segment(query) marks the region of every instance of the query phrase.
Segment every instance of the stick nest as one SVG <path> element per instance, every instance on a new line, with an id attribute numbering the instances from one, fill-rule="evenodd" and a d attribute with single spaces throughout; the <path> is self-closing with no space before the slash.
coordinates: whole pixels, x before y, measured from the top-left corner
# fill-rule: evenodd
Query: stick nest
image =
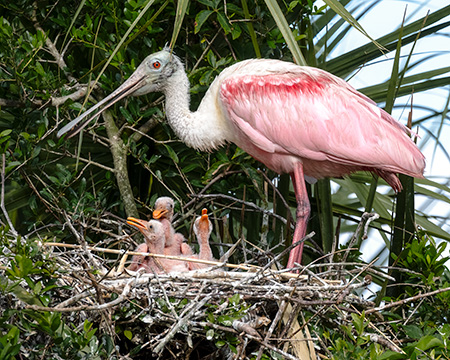
<path id="1" fill-rule="evenodd" d="M 121 356 L 129 356 L 134 359 L 146 358 L 175 359 L 266 359 L 269 353 L 272 358 L 289 359 L 315 359 L 326 356 L 328 350 L 322 335 L 314 331 L 325 323 L 334 328 L 346 323 L 352 314 L 359 314 L 363 311 L 374 311 L 374 304 L 357 295 L 371 283 L 370 272 L 378 272 L 369 266 L 354 263 L 330 264 L 312 264 L 306 267 L 300 267 L 300 274 L 289 273 L 285 270 L 274 270 L 276 261 L 272 261 L 263 267 L 244 265 L 229 272 L 221 262 L 211 268 L 183 273 L 151 274 L 140 272 L 131 272 L 121 266 L 128 254 L 115 250 L 122 255 L 115 260 L 98 254 L 98 249 L 84 245 L 46 244 L 47 254 L 58 263 L 59 283 L 59 299 L 53 298 L 51 306 L 27 305 L 30 310 L 62 312 L 76 325 L 82 325 L 84 320 L 88 319 L 116 339 Z M 389 349 L 397 349 L 394 344 L 380 336 Z"/>

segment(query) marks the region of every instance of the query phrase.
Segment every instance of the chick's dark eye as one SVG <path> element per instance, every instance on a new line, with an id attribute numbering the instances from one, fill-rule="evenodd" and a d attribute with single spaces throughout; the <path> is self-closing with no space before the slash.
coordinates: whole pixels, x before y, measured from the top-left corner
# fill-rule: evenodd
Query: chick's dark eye
<path id="1" fill-rule="evenodd" d="M 153 68 L 155 69 L 159 69 L 161 67 L 161 63 L 158 61 L 154 61 L 152 64 Z"/>

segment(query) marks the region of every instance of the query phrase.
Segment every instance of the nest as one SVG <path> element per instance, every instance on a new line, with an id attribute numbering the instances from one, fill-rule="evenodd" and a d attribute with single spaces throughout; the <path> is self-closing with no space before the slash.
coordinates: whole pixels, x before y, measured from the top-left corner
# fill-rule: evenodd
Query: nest
<path id="1" fill-rule="evenodd" d="M 275 354 L 284 359 L 317 359 L 328 352 L 319 334 L 311 332 L 309 323 L 319 321 L 341 322 L 352 313 L 374 310 L 374 304 L 355 294 L 371 284 L 370 272 L 379 273 L 369 266 L 350 264 L 312 264 L 307 267 L 300 267 L 300 274 L 275 269 L 277 258 L 273 258 L 263 267 L 245 264 L 238 265 L 212 261 L 211 268 L 183 273 L 155 274 L 128 271 L 124 266 L 128 256 L 136 253 L 78 245 L 44 243 L 58 253 L 57 259 L 61 264 L 61 285 L 73 290 L 71 294 L 65 294 L 65 299 L 50 307 L 28 305 L 27 307 L 39 311 L 53 311 L 78 314 L 80 323 L 86 318 L 102 323 L 99 327 L 107 329 L 114 335 L 118 326 L 122 331 L 121 349 L 125 350 L 123 355 L 138 347 L 140 352 L 132 358 L 191 359 L 244 359 L 252 356 L 261 359 L 264 354 Z M 111 259 L 107 261 L 97 255 L 100 251 L 119 254 L 115 267 L 107 266 Z M 82 262 L 91 262 L 90 267 L 98 270 L 93 272 L 79 266 Z M 389 348 L 398 351 L 396 345 L 380 337 Z M 111 319 L 117 312 L 122 314 L 116 322 Z M 161 255 L 152 256 L 174 259 L 180 258 Z M 335 315 L 341 314 L 331 321 L 330 311 Z M 309 321 L 303 320 L 305 311 L 309 316 Z"/>
<path id="2" fill-rule="evenodd" d="M 25 301 L 17 303 L 16 307 L 40 311 L 59 312 L 77 328 L 82 328 L 86 319 L 96 326 L 99 333 L 108 334 L 115 344 L 115 358 L 128 359 L 303 359 L 333 358 L 329 350 L 331 340 L 324 337 L 326 329 L 339 329 L 351 323 L 354 316 L 369 320 L 370 332 L 365 335 L 385 349 L 402 352 L 393 334 L 382 330 L 387 327 L 383 324 L 382 311 L 433 294 L 429 293 L 376 307 L 374 303 L 364 299 L 361 295 L 371 282 L 373 276 L 393 280 L 387 274 L 373 268 L 373 264 L 347 262 L 333 263 L 316 261 L 306 266 L 299 266 L 296 274 L 281 268 L 278 261 L 292 246 L 275 257 L 269 253 L 258 254 L 267 260 L 264 266 L 248 264 L 230 264 L 225 261 L 209 262 L 210 268 L 182 273 L 156 274 L 128 271 L 125 266 L 134 252 L 87 246 L 83 236 L 67 223 L 80 245 L 41 242 L 42 255 L 56 262 L 58 291 L 47 306 L 33 305 Z M 197 260 L 141 253 L 143 255 L 201 262 Z M 115 242 L 121 236 L 109 234 Z"/>

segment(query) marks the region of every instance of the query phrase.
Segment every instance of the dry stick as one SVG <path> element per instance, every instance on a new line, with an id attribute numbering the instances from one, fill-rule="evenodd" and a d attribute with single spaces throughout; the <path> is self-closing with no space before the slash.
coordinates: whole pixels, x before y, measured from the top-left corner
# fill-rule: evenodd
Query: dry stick
<path id="1" fill-rule="evenodd" d="M 260 212 L 276 218 L 282 222 L 286 225 L 287 224 L 287 220 L 281 216 L 277 214 L 275 214 L 270 210 L 265 209 L 260 207 L 252 202 L 244 201 L 234 197 L 228 195 L 222 194 L 193 194 L 192 197 L 194 197 L 202 199 L 202 198 L 223 199 L 229 200 L 234 202 L 239 203 L 257 210 Z"/>
<path id="2" fill-rule="evenodd" d="M 450 291 L 450 287 L 449 287 L 437 290 L 423 294 L 418 295 L 411 297 L 398 301 L 381 306 L 376 308 L 370 309 L 366 311 L 366 314 L 383 311 L 389 308 L 391 308 L 400 305 L 406 304 L 406 303 L 434 295 L 445 292 Z"/>
<path id="3" fill-rule="evenodd" d="M 6 209 L 4 200 L 5 190 L 5 170 L 6 156 L 4 152 L 2 155 L 2 160 L 1 181 L 1 194 L 0 205 L 3 213 L 6 219 L 11 232 L 16 237 L 18 236 L 18 232 L 15 229 L 12 222 Z"/>
<path id="4" fill-rule="evenodd" d="M 373 340 L 371 339 L 373 341 L 377 342 L 381 344 L 389 344 L 388 348 L 396 352 L 405 354 L 405 352 L 400 348 L 390 339 L 369 320 L 369 326 L 377 332 L 379 333 L 379 335 L 373 334 L 371 334 L 375 336 L 383 339 L 383 341 L 382 342 Z M 362 313 L 352 305 L 351 304 L 351 308 L 360 316 L 362 316 Z"/>
<path id="5" fill-rule="evenodd" d="M 425 300 L 425 298 L 422 298 L 420 302 L 419 303 L 411 313 L 408 317 L 403 324 L 403 326 L 405 326 L 416 312 L 418 311 L 422 304 Z"/>
<path id="6" fill-rule="evenodd" d="M 126 251 L 113 249 L 99 248 L 88 246 L 85 247 L 81 245 L 68 244 L 48 242 L 43 244 L 45 246 L 54 246 L 70 248 L 77 249 L 82 249 L 107 253 L 118 254 L 122 255 L 126 254 L 131 255 L 137 255 L 148 256 L 156 258 L 162 258 L 172 260 L 176 260 L 192 262 L 204 264 L 209 265 L 216 265 L 225 266 L 231 268 L 239 269 L 249 271 L 254 271 L 259 270 L 262 268 L 256 265 L 246 264 L 235 264 L 227 263 L 224 265 L 220 262 L 216 261 L 212 261 L 200 259 L 183 258 L 183 257 L 165 255 L 161 254 L 155 254 L 143 252 L 130 251 Z M 286 278 L 299 278 L 298 274 L 288 273 L 279 273 L 275 275 L 277 275 Z M 272 273 L 267 275 L 272 275 Z M 305 274 L 305 278 L 307 277 Z"/>
<path id="7" fill-rule="evenodd" d="M 245 335 L 248 337 L 253 340 L 257 342 L 268 349 L 278 353 L 283 356 L 284 359 L 295 360 L 302 360 L 298 358 L 274 346 L 264 342 L 257 338 L 250 335 Z M 311 339 L 304 339 L 309 341 Z"/>
<path id="8" fill-rule="evenodd" d="M 271 294 L 272 290 L 277 290 L 284 295 L 287 292 L 293 291 L 310 293 L 316 291 L 326 291 L 330 292 L 339 291 L 349 288 L 351 290 L 367 286 L 368 282 L 364 281 L 350 285 L 329 285 L 325 286 L 309 285 L 303 285 L 293 286 L 288 284 L 277 283 L 277 288 L 273 289 L 266 284 L 259 284 L 243 285 L 239 282 L 233 281 L 250 277 L 254 278 L 254 273 L 238 272 L 216 271 L 214 272 L 186 272 L 167 274 L 159 274 L 159 278 L 161 282 L 170 284 L 179 283 L 190 283 L 202 280 L 217 286 L 228 286 L 233 292 L 233 289 L 245 289 L 259 293 Z M 121 286 L 129 279 L 126 278 L 103 280 L 102 285 L 110 289 L 114 289 Z M 149 283 L 155 283 L 152 274 L 146 273 L 136 280 L 136 285 L 146 285 Z M 310 304 L 313 302 L 306 302 L 301 299 L 293 299 L 303 304 Z M 278 300 L 282 300 L 281 296 L 268 296 Z M 177 296 L 181 295 L 178 292 Z"/>
<path id="9" fill-rule="evenodd" d="M 284 356 L 284 359 L 295 360 L 299 360 L 298 358 L 288 353 L 287 353 L 276 347 L 266 343 L 260 339 L 256 337 L 249 334 L 244 334 L 244 336 L 250 339 L 256 341 L 260 344 L 268 349 L 278 353 L 283 356 Z M 200 322 L 191 321 L 192 324 L 197 325 L 203 328 L 207 326 L 217 330 L 219 330 L 232 333 L 234 334 L 238 334 L 238 333 L 235 329 L 215 324 L 212 323 L 199 321 Z"/>
<path id="10" fill-rule="evenodd" d="M 219 174 L 214 178 L 208 182 L 202 190 L 198 193 L 196 198 L 195 197 L 184 205 L 183 207 L 183 211 L 192 207 L 192 206 L 197 200 L 198 195 L 200 195 L 204 193 L 210 187 L 215 183 L 220 180 L 224 177 L 230 175 L 232 175 L 238 173 L 242 173 L 242 170 L 238 170 L 228 171 L 228 168 L 226 171 Z M 184 215 L 187 216 L 187 215 L 188 214 Z M 173 222 L 176 223 L 176 221 Z"/>
<path id="11" fill-rule="evenodd" d="M 287 301 L 283 299 L 280 305 L 276 315 L 268 331 L 267 332 L 263 342 L 265 344 L 267 344 L 267 342 L 270 338 L 274 330 L 281 318 L 285 310 L 288 303 Z M 263 354 L 263 349 L 261 348 L 260 347 L 256 360 L 260 360 Z"/>
<path id="12" fill-rule="evenodd" d="M 92 165 L 107 171 L 114 172 L 114 169 L 97 162 L 93 161 L 90 159 L 86 159 L 73 154 L 67 151 L 63 153 L 56 151 L 46 149 L 45 151 L 51 154 L 57 155 L 60 156 L 64 156 L 72 158 L 77 159 L 82 162 L 86 163 L 86 166 Z"/>
<path id="13" fill-rule="evenodd" d="M 224 264 L 228 261 L 229 257 L 233 254 L 235 250 L 240 243 L 242 239 L 243 238 L 239 238 L 231 247 L 225 254 L 220 257 L 219 261 Z M 224 266 L 223 264 L 221 267 Z M 218 268 L 220 267 L 218 266 L 217 266 Z M 214 271 L 214 268 L 213 269 Z"/>
<path id="14" fill-rule="evenodd" d="M 171 302 L 170 301 L 165 288 L 163 287 L 159 277 L 157 273 L 152 269 L 153 274 L 162 292 L 167 305 L 170 310 L 173 314 L 175 319 L 178 319 L 178 315 L 175 310 Z M 136 277 L 136 281 L 135 285 L 137 283 L 137 279 Z"/>
<path id="15" fill-rule="evenodd" d="M 357 228 L 355 232 L 351 238 L 348 246 L 349 248 L 353 246 L 356 241 L 357 241 L 359 234 L 362 230 L 364 227 L 364 232 L 362 238 L 363 239 L 367 238 L 368 227 L 370 223 L 371 222 L 379 218 L 379 215 L 376 213 L 370 213 L 364 212 L 361 217 L 361 219 L 357 226 Z M 349 249 L 344 255 L 342 260 L 345 262 L 349 254 Z"/>
<path id="16" fill-rule="evenodd" d="M 337 263 L 331 262 L 333 263 L 327 263 L 326 265 L 331 267 L 336 266 L 357 266 L 356 270 L 359 270 L 362 264 L 363 263 L 353 262 L 341 262 Z M 394 278 L 390 276 L 386 273 L 385 272 L 376 270 L 372 268 L 367 268 L 366 271 L 389 280 L 395 281 L 395 278 Z M 321 264 L 308 264 L 307 267 L 309 268 L 313 268 L 322 267 L 325 265 Z M 340 251 L 345 251 L 348 249 L 342 249 L 344 250 L 339 250 L 335 252 L 337 253 Z M 355 270 L 347 270 L 348 274 Z M 319 275 L 321 274 L 316 274 Z"/>
<path id="17" fill-rule="evenodd" d="M 87 311 L 102 310 L 106 309 L 111 308 L 119 304 L 126 299 L 129 293 L 131 288 L 131 283 L 136 279 L 132 278 L 126 283 L 124 288 L 121 294 L 114 300 L 108 303 L 103 304 L 99 305 L 87 306 L 81 306 L 68 308 L 50 307 L 31 305 L 26 304 L 25 307 L 26 308 L 38 311 L 59 312 L 64 312 Z"/>
<path id="18" fill-rule="evenodd" d="M 303 271 L 313 266 L 320 266 L 320 264 L 318 265 L 316 265 L 316 263 L 323 259 L 334 255 L 340 252 L 344 252 L 348 250 L 350 249 L 342 249 L 343 250 L 338 250 L 334 252 L 327 254 L 324 255 L 316 259 L 307 265 L 301 267 L 302 271 Z M 351 251 L 352 250 L 359 250 L 356 248 L 350 248 Z M 327 264 L 326 264 L 327 266 L 329 265 Z"/>
<path id="19" fill-rule="evenodd" d="M 64 307 L 69 305 L 89 296 L 89 295 L 93 295 L 95 294 L 95 290 L 92 288 L 87 290 L 86 290 L 62 302 L 55 306 L 55 308 L 64 308 Z"/>
<path id="20" fill-rule="evenodd" d="M 154 353 L 158 354 L 162 351 L 164 347 L 173 337 L 184 324 L 189 321 L 189 317 L 197 311 L 210 300 L 211 296 L 206 296 L 199 302 L 194 301 L 189 305 L 184 308 L 182 313 L 176 324 L 172 328 L 169 333 L 165 336 L 154 350 Z M 199 294 L 200 296 L 201 290 Z"/>
<path id="21" fill-rule="evenodd" d="M 292 244 L 281 252 L 281 253 L 274 257 L 263 267 L 256 273 L 255 277 L 267 272 L 268 269 L 270 269 L 271 265 L 276 261 L 283 256 L 288 252 L 289 252 L 294 248 L 301 244 L 307 240 L 313 237 L 316 233 L 312 232 L 311 233 L 307 235 L 300 240 Z M 296 274 L 292 273 L 292 274 L 294 278 Z M 271 273 L 269 270 L 269 274 Z"/>
<path id="22" fill-rule="evenodd" d="M 371 266 L 374 262 L 378 260 L 378 258 L 376 258 L 370 263 L 366 265 L 356 276 L 352 278 L 350 282 L 349 282 L 340 290 L 338 294 L 334 294 L 331 300 L 334 300 L 335 298 L 340 296 L 346 290 L 351 288 L 351 285 L 361 273 L 365 271 L 365 268 L 367 268 Z M 297 332 L 302 331 L 304 327 L 308 325 L 315 317 L 320 315 L 324 310 L 327 306 L 324 305 L 315 313 L 295 332 L 290 336 L 294 336 Z M 368 284 L 366 284 L 366 280 L 365 278 L 364 283 L 367 287 Z"/>
<path id="23" fill-rule="evenodd" d="M 64 210 L 63 215 L 66 220 L 66 222 L 72 232 L 79 243 L 81 243 L 80 248 L 83 249 L 86 254 L 91 262 L 91 266 L 95 268 L 100 269 L 102 268 L 94 258 L 90 252 L 88 251 L 89 249 L 85 240 L 76 230 L 73 226 L 66 212 Z"/>
<path id="24" fill-rule="evenodd" d="M 126 255 L 137 255 L 148 256 L 156 258 L 160 258 L 172 260 L 176 260 L 199 263 L 209 265 L 222 265 L 221 262 L 199 259 L 187 258 L 176 256 L 167 255 L 161 254 L 156 254 L 145 252 L 140 252 L 125 250 L 121 250 L 111 249 L 96 247 L 86 246 L 87 251 L 88 250 L 115 254 Z M 226 263 L 225 266 L 249 271 L 254 270 L 258 270 L 261 268 L 257 266 L 249 264 L 242 264 L 244 265 Z M 85 249 L 82 245 L 67 244 L 61 243 L 48 242 L 43 244 L 45 246 L 54 246 L 70 248 L 77 249 Z"/>
<path id="25" fill-rule="evenodd" d="M 381 336 L 385 338 L 386 341 L 390 343 L 394 346 L 396 346 L 389 338 L 374 325 L 371 323 L 373 322 L 369 322 L 369 326 L 370 326 L 378 332 Z M 373 261 L 366 266 L 348 283 L 349 285 L 361 274 L 374 263 L 379 259 L 377 258 L 376 257 Z M 402 349 L 398 348 L 399 350 L 398 352 L 404 353 L 404 351 Z M 341 292 L 336 295 L 339 296 L 341 295 L 339 294 L 343 292 L 343 290 L 342 290 Z"/>
<path id="26" fill-rule="evenodd" d="M 364 336 L 368 336 L 370 339 L 370 341 L 375 342 L 386 347 L 392 351 L 397 353 L 404 352 L 395 345 L 385 338 L 379 335 L 371 333 L 365 333 L 361 334 Z"/>

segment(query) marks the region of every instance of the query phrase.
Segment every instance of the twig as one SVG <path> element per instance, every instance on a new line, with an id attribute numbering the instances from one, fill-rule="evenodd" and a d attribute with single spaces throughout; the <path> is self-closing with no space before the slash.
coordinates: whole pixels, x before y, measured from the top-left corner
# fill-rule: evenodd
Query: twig
<path id="1" fill-rule="evenodd" d="M 194 301 L 190 304 L 184 308 L 183 312 L 176 324 L 172 328 L 166 336 L 165 336 L 154 350 L 154 353 L 158 354 L 162 351 L 164 347 L 173 337 L 178 331 L 181 327 L 189 321 L 189 317 L 197 311 L 209 301 L 210 296 L 205 296 L 201 301 L 197 302 Z"/>
<path id="2" fill-rule="evenodd" d="M 99 305 L 87 306 L 72 307 L 64 308 L 56 306 L 57 307 L 49 307 L 33 305 L 26 305 L 25 308 L 32 309 L 38 311 L 61 312 L 69 312 L 102 310 L 114 307 L 115 306 L 126 300 L 131 288 L 131 284 L 135 279 L 129 279 L 124 288 L 121 294 L 114 300 L 108 303 L 103 304 Z"/>
<path id="3" fill-rule="evenodd" d="M 101 267 L 97 261 L 96 261 L 92 255 L 89 250 L 90 250 L 85 240 L 76 230 L 70 220 L 66 212 L 63 212 L 63 216 L 65 217 L 66 221 L 66 223 L 73 234 L 77 240 L 81 245 L 79 245 L 81 249 L 83 249 L 85 253 L 88 257 L 91 263 L 91 264 L 94 268 L 101 269 Z"/>
<path id="4" fill-rule="evenodd" d="M 77 249 L 85 249 L 91 251 L 96 251 L 100 252 L 124 255 L 125 253 L 129 255 L 137 255 L 148 256 L 156 258 L 162 258 L 172 260 L 177 260 L 181 261 L 199 263 L 209 265 L 214 265 L 225 266 L 231 268 L 239 269 L 249 271 L 254 271 L 261 270 L 261 267 L 255 265 L 247 264 L 233 264 L 229 263 L 223 264 L 222 262 L 214 261 L 210 261 L 201 259 L 181 257 L 159 254 L 155 254 L 143 252 L 128 251 L 95 247 L 70 244 L 47 242 L 49 243 L 43 243 L 43 246 L 54 246 Z M 289 273 L 277 273 L 271 272 L 266 275 L 271 276 L 279 276 L 283 278 L 292 278 L 296 279 L 301 278 L 307 279 L 307 275 L 302 277 L 297 274 Z M 73 229 L 78 236 L 80 235 Z M 69 223 L 70 227 L 72 225 Z"/>
<path id="5" fill-rule="evenodd" d="M 368 314 L 376 312 L 380 312 L 390 308 L 405 304 L 416 300 L 435 295 L 441 293 L 445 292 L 450 291 L 450 287 L 449 287 L 437 290 L 423 294 L 418 295 L 384 305 L 376 308 L 370 309 L 366 311 L 366 314 Z"/>
<path id="6" fill-rule="evenodd" d="M 285 310 L 288 303 L 286 300 L 282 300 L 281 305 L 280 303 L 279 308 L 273 321 L 268 331 L 267 332 L 263 342 L 266 345 L 281 318 Z M 256 358 L 256 360 L 260 360 L 263 354 L 263 350 L 261 347 Z"/>
<path id="7" fill-rule="evenodd" d="M 6 156 L 4 152 L 2 155 L 2 160 L 1 181 L 1 195 L 0 204 L 3 214 L 5 217 L 7 221 L 10 230 L 12 234 L 16 237 L 18 236 L 18 232 L 15 229 L 7 211 L 4 200 L 5 192 L 5 170 Z"/>
<path id="8" fill-rule="evenodd" d="M 193 194 L 190 196 L 194 197 L 202 199 L 202 198 L 207 199 L 224 199 L 232 201 L 232 202 L 244 204 L 246 206 L 251 207 L 259 212 L 263 213 L 276 218 L 286 225 L 287 224 L 287 220 L 283 217 L 279 215 L 274 213 L 270 210 L 265 209 L 260 207 L 252 202 L 244 201 L 234 197 L 228 195 L 222 194 Z"/>
<path id="9" fill-rule="evenodd" d="M 385 338 L 379 335 L 371 333 L 364 333 L 361 335 L 366 336 L 370 337 L 370 341 L 375 342 L 386 347 L 392 351 L 394 352 L 401 353 L 405 353 L 395 345 Z"/>
<path id="10" fill-rule="evenodd" d="M 379 218 L 379 215 L 376 213 L 370 213 L 364 212 L 362 215 L 355 232 L 351 238 L 348 243 L 348 250 L 343 256 L 342 260 L 345 262 L 349 254 L 350 248 L 356 243 L 360 233 L 364 228 L 364 232 L 362 236 L 362 240 L 367 238 L 368 227 L 370 223 L 371 222 Z"/>

